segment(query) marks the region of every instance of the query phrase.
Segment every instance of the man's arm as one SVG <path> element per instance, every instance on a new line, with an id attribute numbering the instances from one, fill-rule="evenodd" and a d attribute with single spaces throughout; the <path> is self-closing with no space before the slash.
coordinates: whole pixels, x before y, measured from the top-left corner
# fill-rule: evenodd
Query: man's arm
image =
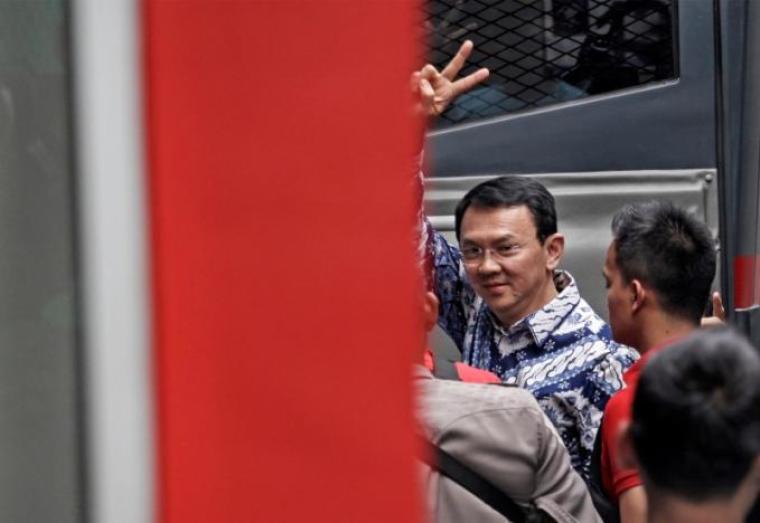
<path id="1" fill-rule="evenodd" d="M 460 261 L 461 257 L 459 250 L 450 244 L 432 226 L 426 218 L 422 206 L 422 175 L 419 165 L 421 161 L 421 156 L 418 160 L 417 170 L 419 179 L 419 188 L 421 256 L 429 257 L 433 270 L 435 291 L 440 301 L 439 324 L 452 338 L 458 347 L 462 350 L 466 323 L 466 302 L 471 301 L 472 292 L 468 293 Z M 482 68 L 467 76 L 457 79 L 459 73 L 474 48 L 470 40 L 464 42 L 456 54 L 445 68 L 440 72 L 433 66 L 429 64 L 413 74 L 411 81 L 413 92 L 416 98 L 415 113 L 427 119 L 437 116 L 444 111 L 455 98 L 485 80 L 489 74 L 488 69 Z"/>
<path id="2" fill-rule="evenodd" d="M 623 492 L 619 498 L 619 507 L 621 519 L 621 523 L 646 523 L 647 501 L 645 492 L 643 487 L 639 485 Z"/>
<path id="3" fill-rule="evenodd" d="M 612 485 L 613 493 L 617 499 L 622 523 L 646 523 L 646 514 L 647 508 L 646 497 L 638 470 L 630 464 L 621 462 L 619 450 L 620 446 L 620 435 L 625 425 L 629 422 L 632 399 L 631 389 L 624 389 L 614 396 L 609 402 L 605 410 L 602 424 L 600 428 L 603 441 L 603 452 L 602 467 L 608 467 Z"/>

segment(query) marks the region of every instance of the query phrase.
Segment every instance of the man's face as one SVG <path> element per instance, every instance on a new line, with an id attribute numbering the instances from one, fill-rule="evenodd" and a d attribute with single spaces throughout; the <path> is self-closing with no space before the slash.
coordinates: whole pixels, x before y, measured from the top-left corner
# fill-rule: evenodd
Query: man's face
<path id="1" fill-rule="evenodd" d="M 527 206 L 489 209 L 469 207 L 463 215 L 460 232 L 460 244 L 468 277 L 473 287 L 505 327 L 510 326 L 524 317 L 542 308 L 556 295 L 552 274 L 559 261 L 564 243 L 561 235 L 553 235 L 542 243 L 538 240 L 536 227 L 532 216 Z"/>
<path id="2" fill-rule="evenodd" d="M 626 282 L 616 262 L 617 250 L 613 241 L 608 248 L 603 272 L 607 294 L 609 321 L 615 341 L 631 346 L 635 346 L 633 318 L 631 303 L 631 288 Z"/>

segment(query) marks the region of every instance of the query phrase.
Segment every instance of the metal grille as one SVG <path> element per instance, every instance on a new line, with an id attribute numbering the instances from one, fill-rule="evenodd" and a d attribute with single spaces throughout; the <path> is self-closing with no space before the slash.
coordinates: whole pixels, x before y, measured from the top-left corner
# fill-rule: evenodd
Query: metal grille
<path id="1" fill-rule="evenodd" d="M 438 120 L 437 126 L 441 127 L 640 85 L 676 77 L 674 22 L 676 0 L 431 0 L 424 4 L 426 33 L 430 52 L 429 61 L 440 68 L 446 64 L 464 40 L 472 39 L 475 49 L 462 75 L 481 67 L 488 67 L 492 74 L 486 83 L 459 98 Z"/>

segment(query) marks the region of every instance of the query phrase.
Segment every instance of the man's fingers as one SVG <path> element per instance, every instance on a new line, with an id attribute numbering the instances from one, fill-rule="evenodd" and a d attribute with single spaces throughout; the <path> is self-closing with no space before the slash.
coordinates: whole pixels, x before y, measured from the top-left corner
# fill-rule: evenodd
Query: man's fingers
<path id="1" fill-rule="evenodd" d="M 416 93 L 419 89 L 420 79 L 421 81 L 421 76 L 420 72 L 416 71 L 411 75 L 410 81 L 410 85 L 412 92 L 412 93 Z"/>
<path id="2" fill-rule="evenodd" d="M 455 79 L 461 69 L 469 56 L 473 48 L 473 42 L 467 39 L 460 47 L 456 54 L 441 73 L 445 77 L 451 81 Z"/>
<path id="3" fill-rule="evenodd" d="M 438 114 L 435 108 L 435 91 L 429 81 L 424 78 L 420 78 L 419 84 L 420 103 L 425 114 L 430 115 Z"/>
<path id="4" fill-rule="evenodd" d="M 435 91 L 432 86 L 430 82 L 425 78 L 421 78 L 418 84 L 420 93 L 423 100 L 430 100 L 431 104 L 435 96 Z"/>
<path id="5" fill-rule="evenodd" d="M 433 83 L 441 75 L 434 66 L 430 64 L 426 64 L 420 72 L 421 77 Z"/>
<path id="6" fill-rule="evenodd" d="M 701 326 L 707 328 L 725 326 L 725 310 L 720 293 L 714 292 L 711 297 L 712 305 L 712 316 L 708 317 L 703 317 L 701 320 Z"/>
<path id="7" fill-rule="evenodd" d="M 471 89 L 488 78 L 490 73 L 487 68 L 482 68 L 477 71 L 453 83 L 452 87 L 455 97 Z"/>
<path id="8" fill-rule="evenodd" d="M 722 300 L 722 298 L 719 292 L 714 292 L 712 295 L 713 317 L 714 316 L 724 321 L 726 317 L 725 309 Z"/>

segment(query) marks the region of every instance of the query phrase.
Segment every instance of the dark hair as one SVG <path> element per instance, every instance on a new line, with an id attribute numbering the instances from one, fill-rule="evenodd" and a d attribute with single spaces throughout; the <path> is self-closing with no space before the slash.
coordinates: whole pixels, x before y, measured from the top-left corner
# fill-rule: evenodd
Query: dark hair
<path id="1" fill-rule="evenodd" d="M 743 338 L 727 329 L 712 329 L 696 332 L 685 340 L 658 353 L 645 367 L 640 378 L 633 405 L 631 432 L 633 443 L 642 471 L 655 487 L 692 501 L 702 501 L 731 495 L 746 476 L 754 459 L 760 452 L 760 354 Z"/>
<path id="2" fill-rule="evenodd" d="M 664 311 L 698 324 L 706 306 L 715 272 L 716 264 L 715 246 L 709 228 L 683 210 L 676 207 L 671 203 L 653 201 L 625 207 L 614 216 L 612 224 L 613 238 L 617 254 L 616 262 L 626 282 L 636 279 L 652 287 L 655 291 L 660 305 Z"/>
<path id="3" fill-rule="evenodd" d="M 455 211 L 455 228 L 457 240 L 460 240 L 460 233 L 463 216 L 467 208 L 494 209 L 503 207 L 507 208 L 525 205 L 531 213 L 537 230 L 537 237 L 541 243 L 549 236 L 557 232 L 557 222 L 554 198 L 542 184 L 536 180 L 520 176 L 503 176 L 482 183 L 471 189 L 458 204 Z"/>

